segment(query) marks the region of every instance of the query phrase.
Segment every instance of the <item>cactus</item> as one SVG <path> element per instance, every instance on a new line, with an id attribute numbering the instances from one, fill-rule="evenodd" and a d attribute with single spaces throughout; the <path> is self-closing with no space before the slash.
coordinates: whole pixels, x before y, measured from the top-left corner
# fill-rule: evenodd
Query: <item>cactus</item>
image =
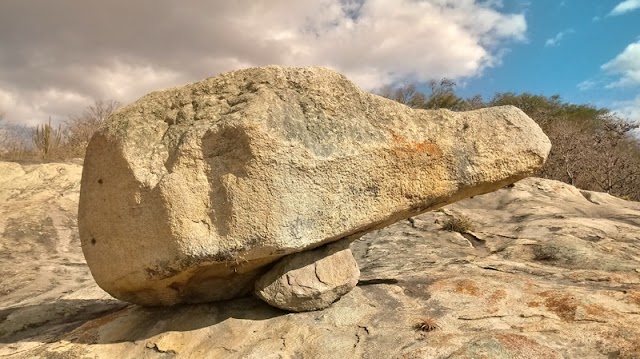
<path id="1" fill-rule="evenodd" d="M 56 129 L 53 128 L 51 124 L 51 117 L 48 122 L 37 126 L 34 132 L 32 137 L 34 145 L 41 154 L 43 159 L 48 157 L 52 151 L 60 145 L 62 138 L 62 131 L 60 126 Z"/>

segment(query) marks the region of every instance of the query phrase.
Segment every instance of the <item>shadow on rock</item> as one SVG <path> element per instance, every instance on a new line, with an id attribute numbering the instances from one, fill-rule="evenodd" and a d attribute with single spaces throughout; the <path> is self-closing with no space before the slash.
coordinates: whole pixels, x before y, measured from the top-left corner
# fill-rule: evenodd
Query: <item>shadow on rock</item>
<path id="1" fill-rule="evenodd" d="M 129 304 L 118 300 L 92 299 L 61 299 L 54 302 L 23 306 L 18 306 L 0 310 L 0 343 L 15 343 L 21 341 L 51 342 L 57 340 L 59 336 L 81 326 L 87 322 L 128 306 Z"/>
<path id="2" fill-rule="evenodd" d="M 183 305 L 168 307 L 145 307 L 134 305 L 130 305 L 122 309 L 94 319 L 88 322 L 65 335 L 63 339 L 73 342 L 87 344 L 105 344 L 141 341 L 168 332 L 189 332 L 204 328 L 215 330 L 215 326 L 224 326 L 226 321 L 238 320 L 259 321 L 272 319 L 289 313 L 272 307 L 254 297 L 245 297 L 232 300 L 205 304 Z"/>
<path id="3" fill-rule="evenodd" d="M 193 305 L 185 305 L 170 307 L 143 307 L 116 300 L 60 300 L 50 303 L 5 309 L 0 311 L 0 343 L 35 342 L 50 343 L 62 340 L 84 344 L 107 344 L 143 340 L 167 332 L 186 332 L 217 325 L 231 319 L 256 321 L 274 318 L 288 313 L 269 306 L 256 298 L 248 297 L 230 301 Z"/>

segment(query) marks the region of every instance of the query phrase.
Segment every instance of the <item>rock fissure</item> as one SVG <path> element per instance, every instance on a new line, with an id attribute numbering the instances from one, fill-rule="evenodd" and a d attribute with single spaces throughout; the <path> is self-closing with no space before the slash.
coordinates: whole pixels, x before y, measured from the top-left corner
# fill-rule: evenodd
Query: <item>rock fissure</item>
<path id="1" fill-rule="evenodd" d="M 165 354 L 175 355 L 177 354 L 176 351 L 175 351 L 171 349 L 163 350 L 165 349 L 160 349 L 156 343 L 150 343 L 146 345 L 146 348 L 154 351 L 158 353 Z"/>

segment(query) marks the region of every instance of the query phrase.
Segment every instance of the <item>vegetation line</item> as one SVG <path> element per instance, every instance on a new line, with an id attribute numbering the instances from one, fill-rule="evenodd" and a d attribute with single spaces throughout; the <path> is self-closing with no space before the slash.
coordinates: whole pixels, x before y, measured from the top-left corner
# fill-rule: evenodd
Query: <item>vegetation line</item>
<path id="1" fill-rule="evenodd" d="M 455 82 L 445 79 L 428 83 L 423 92 L 417 84 L 405 84 L 398 87 L 384 87 L 378 94 L 417 109 L 447 109 L 455 111 L 465 111 L 494 106 L 511 105 L 518 107 L 536 122 L 548 136 L 552 144 L 551 152 L 546 163 L 536 176 L 561 181 L 586 190 L 604 192 L 629 200 L 640 201 L 640 143 L 638 126 L 618 117 L 608 109 L 590 105 L 565 103 L 557 94 L 550 97 L 525 93 L 498 93 L 488 102 L 478 95 L 467 99 L 459 98 L 455 93 Z"/>
<path id="2" fill-rule="evenodd" d="M 455 111 L 473 110 L 491 106 L 510 105 L 518 107 L 539 124 L 552 142 L 551 152 L 546 163 L 536 176 L 561 181 L 586 190 L 604 192 L 629 200 L 640 201 L 640 140 L 633 133 L 639 134 L 638 125 L 623 120 L 606 108 L 566 103 L 558 96 L 506 93 L 498 93 L 490 100 L 486 101 L 479 95 L 464 99 L 455 94 L 455 82 L 445 79 L 439 81 L 432 81 L 423 86 L 408 83 L 397 87 L 386 86 L 379 91 L 380 95 L 399 102 L 416 109 L 447 109 Z M 62 161 L 73 158 L 83 158 L 90 138 L 100 126 L 120 105 L 115 101 L 97 101 L 78 115 L 72 117 L 55 129 L 49 120 L 34 128 L 7 124 L 2 121 L 3 114 L 0 108 L 0 160 L 29 160 Z"/>

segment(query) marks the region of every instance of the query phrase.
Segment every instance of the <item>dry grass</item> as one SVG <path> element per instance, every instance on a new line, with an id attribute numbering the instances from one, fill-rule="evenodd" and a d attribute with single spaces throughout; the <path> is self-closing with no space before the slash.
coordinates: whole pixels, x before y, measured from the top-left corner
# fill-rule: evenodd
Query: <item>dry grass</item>
<path id="1" fill-rule="evenodd" d="M 468 217 L 461 215 L 457 215 L 459 216 L 454 216 L 450 218 L 443 224 L 442 229 L 449 231 L 461 233 L 469 232 L 474 230 L 474 226 L 472 221 Z"/>
<path id="2" fill-rule="evenodd" d="M 413 328 L 417 331 L 426 332 L 430 332 L 435 331 L 441 329 L 440 327 L 435 320 L 435 319 L 428 317 L 421 317 L 413 326 Z"/>

